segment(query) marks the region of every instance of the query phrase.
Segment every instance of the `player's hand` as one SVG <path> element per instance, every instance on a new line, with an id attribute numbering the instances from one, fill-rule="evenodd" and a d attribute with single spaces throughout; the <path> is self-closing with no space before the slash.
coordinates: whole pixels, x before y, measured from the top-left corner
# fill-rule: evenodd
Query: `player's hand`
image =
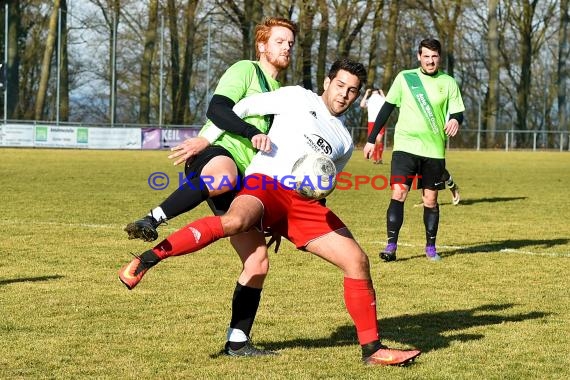
<path id="1" fill-rule="evenodd" d="M 277 253 L 280 246 L 282 237 L 277 233 L 273 232 L 271 229 L 267 229 L 264 233 L 265 237 L 270 237 L 269 241 L 267 243 L 267 247 L 270 248 L 273 243 L 275 243 L 275 247 L 274 252 Z"/>
<path id="2" fill-rule="evenodd" d="M 450 119 L 446 124 L 444 130 L 447 135 L 452 137 L 456 135 L 459 129 L 459 124 L 457 120 L 455 119 Z"/>
<path id="3" fill-rule="evenodd" d="M 208 147 L 210 144 L 208 140 L 202 137 L 198 136 L 193 138 L 187 139 L 182 143 L 170 149 L 175 153 L 170 154 L 167 158 L 175 160 L 173 164 L 176 165 L 183 163 L 189 158 L 198 154 Z"/>
<path id="4" fill-rule="evenodd" d="M 261 133 L 252 137 L 251 141 L 254 148 L 258 149 L 260 151 L 265 152 L 267 153 L 271 151 L 271 142 L 270 138 L 266 135 Z"/>
<path id="5" fill-rule="evenodd" d="M 375 144 L 374 144 L 367 142 L 363 150 L 364 156 L 366 159 L 370 159 L 374 150 Z"/>

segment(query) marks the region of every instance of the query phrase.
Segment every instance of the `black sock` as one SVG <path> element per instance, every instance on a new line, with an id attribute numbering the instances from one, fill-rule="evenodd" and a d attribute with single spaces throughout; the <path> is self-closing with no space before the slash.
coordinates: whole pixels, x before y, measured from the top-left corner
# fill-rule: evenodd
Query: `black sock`
<path id="1" fill-rule="evenodd" d="M 362 358 L 366 358 L 370 356 L 380 349 L 382 346 L 379 340 L 377 340 L 364 345 L 361 345 L 362 351 Z"/>
<path id="2" fill-rule="evenodd" d="M 437 205 L 433 208 L 429 208 L 424 206 L 424 222 L 426 233 L 426 245 L 430 245 L 435 246 L 436 242 L 436 238 L 438 230 L 439 220 L 439 205 Z"/>
<path id="3" fill-rule="evenodd" d="M 249 337 L 259 305 L 261 296 L 262 289 L 253 288 L 237 283 L 234 291 L 232 303 L 232 316 L 230 324 L 230 328 L 238 329 L 244 332 Z M 241 348 L 246 342 L 230 342 L 230 347 L 234 350 Z"/>
<path id="4" fill-rule="evenodd" d="M 160 258 L 151 250 L 148 250 L 144 252 L 139 256 L 141 261 L 144 265 L 146 268 L 150 268 L 160 262 Z"/>
<path id="5" fill-rule="evenodd" d="M 168 220 L 193 209 L 205 200 L 209 198 L 209 190 L 206 184 L 202 182 L 200 177 L 189 179 L 178 188 L 164 201 L 160 205 Z"/>
<path id="6" fill-rule="evenodd" d="M 403 223 L 404 217 L 404 202 L 396 201 L 398 200 L 391 199 L 387 212 L 387 229 L 388 243 L 397 243 L 398 239 L 399 232 Z"/>

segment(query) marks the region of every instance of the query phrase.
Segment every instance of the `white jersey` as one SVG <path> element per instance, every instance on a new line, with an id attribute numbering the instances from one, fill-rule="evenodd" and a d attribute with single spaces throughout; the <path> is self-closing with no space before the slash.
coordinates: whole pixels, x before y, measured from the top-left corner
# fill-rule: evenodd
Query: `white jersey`
<path id="1" fill-rule="evenodd" d="M 249 115 L 274 115 L 274 120 L 268 135 L 271 141 L 271 153 L 258 152 L 246 170 L 246 175 L 256 173 L 263 174 L 279 179 L 291 175 L 292 168 L 297 159 L 307 153 L 321 153 L 333 159 L 338 173 L 342 170 L 350 158 L 354 147 L 351 136 L 340 119 L 331 115 L 320 96 L 299 86 L 287 86 L 274 91 L 250 96 L 239 101 L 233 109 L 236 114 L 242 118 Z"/>
<path id="2" fill-rule="evenodd" d="M 375 122 L 377 116 L 379 112 L 385 101 L 385 97 L 381 95 L 377 92 L 373 92 L 366 101 L 367 102 L 368 122 Z"/>

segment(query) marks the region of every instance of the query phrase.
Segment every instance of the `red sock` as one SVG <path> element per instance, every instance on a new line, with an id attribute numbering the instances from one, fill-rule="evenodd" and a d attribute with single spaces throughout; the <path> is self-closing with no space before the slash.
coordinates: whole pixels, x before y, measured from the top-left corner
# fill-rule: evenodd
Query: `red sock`
<path id="1" fill-rule="evenodd" d="M 378 144 L 378 159 L 379 161 L 383 159 L 382 158 L 384 148 L 384 144 L 383 142 Z"/>
<path id="2" fill-rule="evenodd" d="M 344 298 L 347 310 L 351 316 L 356 327 L 357 335 L 360 345 L 364 345 L 379 340 L 379 336 L 377 322 L 377 317 L 375 296 L 375 292 L 371 280 L 352 279 L 344 277 Z"/>
<path id="3" fill-rule="evenodd" d="M 166 239 L 153 248 L 153 252 L 162 260 L 168 257 L 182 255 L 197 251 L 203 248 L 224 236 L 224 232 L 222 226 L 220 216 L 211 216 L 200 219 L 189 224 L 168 236 Z"/>

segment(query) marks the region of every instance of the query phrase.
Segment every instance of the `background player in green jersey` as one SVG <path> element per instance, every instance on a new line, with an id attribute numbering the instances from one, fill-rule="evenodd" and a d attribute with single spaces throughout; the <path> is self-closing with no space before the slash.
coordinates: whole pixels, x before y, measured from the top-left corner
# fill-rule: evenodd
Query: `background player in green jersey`
<path id="1" fill-rule="evenodd" d="M 441 55 L 441 43 L 435 39 L 424 39 L 419 44 L 417 57 L 420 64 L 419 68 L 401 71 L 396 77 L 386 97 L 386 101 L 378 115 L 373 129 L 364 148 L 364 156 L 369 159 L 374 147 L 374 140 L 395 106 L 400 109 L 395 129 L 390 181 L 392 189 L 391 201 L 387 211 L 387 230 L 388 240 L 386 248 L 379 254 L 384 261 L 392 261 L 396 259 L 397 242 L 404 216 L 404 203 L 413 182 L 417 179 L 418 188 L 422 188 L 422 196 L 424 207 L 424 222 L 426 234 L 426 257 L 431 260 L 441 260 L 435 246 L 439 222 L 438 190 L 445 189 L 445 147 L 448 136 L 455 136 L 463 119 L 464 107 L 459 88 L 454 78 L 439 70 Z"/>
<path id="2" fill-rule="evenodd" d="M 125 229 L 130 239 L 153 241 L 158 237 L 157 227 L 162 223 L 196 207 L 206 199 L 216 215 L 226 211 L 234 195 L 237 182 L 257 150 L 268 151 L 271 146 L 267 133 L 270 126 L 268 118 L 256 116 L 240 119 L 231 109 L 239 100 L 253 94 L 275 90 L 281 86 L 275 77 L 289 66 L 297 29 L 295 24 L 289 20 L 281 18 L 269 18 L 256 27 L 255 42 L 258 61 L 242 60 L 229 67 L 220 79 L 209 105 L 207 113 L 208 121 L 200 132 L 200 137 L 187 140 L 173 149 L 174 153 L 169 156 L 176 164 L 185 163 L 186 182 L 158 206 L 152 209 L 148 215 L 127 225 Z M 259 349 L 251 344 L 249 336 L 259 304 L 264 280 L 268 271 L 267 250 L 263 233 L 254 230 L 235 236 L 230 239 L 242 262 L 243 268 L 236 285 L 232 302 L 232 314 L 225 353 L 234 356 L 252 356 L 272 354 L 272 352 Z M 221 135 L 216 125 L 223 125 L 225 132 Z M 202 179 L 207 178 L 207 186 Z"/>

